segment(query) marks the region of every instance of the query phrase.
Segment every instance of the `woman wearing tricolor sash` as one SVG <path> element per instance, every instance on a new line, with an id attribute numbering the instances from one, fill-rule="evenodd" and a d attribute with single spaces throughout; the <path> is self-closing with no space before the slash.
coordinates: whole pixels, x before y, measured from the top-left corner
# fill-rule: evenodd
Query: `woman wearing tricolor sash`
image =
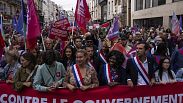
<path id="1" fill-rule="evenodd" d="M 78 88 L 82 90 L 86 90 L 90 88 L 98 87 L 99 86 L 98 77 L 97 79 L 97 74 L 94 68 L 88 65 L 88 57 L 86 51 L 82 49 L 81 49 L 76 52 L 76 64 L 75 64 L 72 66 L 68 68 L 65 79 L 63 85 L 65 87 L 72 91 L 73 91 L 73 90 Z"/>
<path id="2" fill-rule="evenodd" d="M 115 50 L 113 50 L 109 53 L 107 63 L 103 65 L 102 69 L 99 70 L 101 70 L 100 74 L 102 77 L 102 79 L 100 81 L 100 85 L 107 85 L 111 86 L 120 85 L 125 85 L 127 84 L 126 80 L 127 78 L 126 73 L 126 69 L 123 68 L 122 65 L 125 59 L 124 55 L 120 52 Z"/>

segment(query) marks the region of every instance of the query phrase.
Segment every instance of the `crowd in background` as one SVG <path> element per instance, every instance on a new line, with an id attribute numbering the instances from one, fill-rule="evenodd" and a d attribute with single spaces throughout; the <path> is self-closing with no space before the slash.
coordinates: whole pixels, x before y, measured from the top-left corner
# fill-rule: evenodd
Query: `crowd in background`
<path id="1" fill-rule="evenodd" d="M 11 84 L 16 91 L 22 91 L 24 87 L 32 87 L 36 90 L 41 91 L 51 91 L 60 87 L 67 88 L 72 91 L 75 89 L 87 90 L 87 89 L 106 85 L 110 86 L 121 85 L 135 86 L 142 85 L 152 85 L 179 82 L 183 82 L 183 34 L 173 34 L 170 29 L 166 29 L 160 26 L 157 28 L 152 27 L 148 28 L 143 27 L 133 31 L 133 29 L 129 27 L 120 28 L 118 34 L 118 38 L 114 40 L 110 40 L 106 38 L 107 32 L 102 29 L 94 29 L 84 34 L 80 32 L 76 31 L 73 34 L 68 32 L 68 41 L 63 41 L 58 38 L 50 40 L 47 29 L 43 31 L 43 40 L 38 37 L 37 47 L 31 50 L 26 50 L 24 39 L 24 36 L 17 33 L 14 33 L 11 27 L 7 26 L 5 29 L 5 38 L 6 48 L 4 48 L 4 53 L 0 61 L 0 80 Z"/>

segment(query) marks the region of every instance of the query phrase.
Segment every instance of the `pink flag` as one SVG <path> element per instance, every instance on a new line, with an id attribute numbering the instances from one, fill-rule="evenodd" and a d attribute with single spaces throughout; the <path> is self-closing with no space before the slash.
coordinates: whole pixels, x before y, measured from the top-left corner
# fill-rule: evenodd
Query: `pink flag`
<path id="1" fill-rule="evenodd" d="M 75 19 L 77 24 L 81 30 L 82 30 L 85 34 L 87 30 L 86 29 L 86 25 L 87 23 L 91 18 L 88 7 L 86 1 L 87 0 L 77 0 L 77 3 L 75 13 Z"/>
<path id="2" fill-rule="evenodd" d="M 172 21 L 171 19 L 172 27 L 172 33 L 178 36 L 180 33 L 180 26 L 179 21 L 175 13 L 176 12 L 173 12 Z"/>
<path id="3" fill-rule="evenodd" d="M 27 0 L 28 10 L 28 21 L 27 26 L 28 24 L 27 29 L 27 36 L 26 41 L 27 49 L 34 49 L 36 47 L 37 43 L 37 37 L 39 37 L 41 33 L 40 26 L 36 11 L 35 4 L 33 0 Z"/>

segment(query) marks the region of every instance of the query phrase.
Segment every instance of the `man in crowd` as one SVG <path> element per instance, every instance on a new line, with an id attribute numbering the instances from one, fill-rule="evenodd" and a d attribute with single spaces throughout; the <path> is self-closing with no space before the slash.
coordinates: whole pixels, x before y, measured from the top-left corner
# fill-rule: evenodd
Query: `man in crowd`
<path id="1" fill-rule="evenodd" d="M 56 61 L 61 62 L 61 57 L 60 52 L 59 52 L 56 50 L 54 50 L 53 49 L 54 44 L 52 39 L 48 38 L 46 38 L 44 42 L 45 42 L 45 45 L 46 51 L 49 50 L 53 50 L 54 51 L 54 52 L 56 56 L 54 57 L 56 57 Z"/>
<path id="2" fill-rule="evenodd" d="M 139 42 L 136 47 L 136 51 L 137 53 L 135 57 L 128 59 L 127 64 L 127 68 L 126 66 L 127 71 L 128 79 L 127 77 L 127 82 L 129 86 L 140 85 L 149 85 L 153 83 L 154 83 L 154 79 L 151 79 L 155 76 L 153 76 L 155 68 L 156 65 L 154 60 L 146 56 L 146 52 L 147 53 L 149 48 L 147 43 L 143 42 Z"/>

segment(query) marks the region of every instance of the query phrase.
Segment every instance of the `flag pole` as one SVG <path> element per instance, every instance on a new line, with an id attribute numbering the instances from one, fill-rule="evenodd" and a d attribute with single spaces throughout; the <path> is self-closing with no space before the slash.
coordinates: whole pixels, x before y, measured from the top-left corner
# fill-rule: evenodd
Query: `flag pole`
<path id="1" fill-rule="evenodd" d="M 45 25 L 41 33 L 41 37 L 43 48 L 44 53 L 46 50 L 46 48 L 44 42 L 43 35 L 42 34 L 45 28 Z"/>
<path id="2" fill-rule="evenodd" d="M 73 39 L 74 25 L 74 19 L 73 21 L 72 32 L 71 37 L 72 35 L 71 42 L 73 42 L 72 38 Z"/>
<path id="3" fill-rule="evenodd" d="M 73 19 L 73 23 L 71 24 L 73 24 L 72 29 L 72 31 L 71 38 L 72 36 L 71 40 L 71 44 L 73 42 L 73 38 L 74 26 L 74 21 L 76 20 Z M 74 16 L 73 7 L 72 9 L 73 17 L 74 19 Z"/>

